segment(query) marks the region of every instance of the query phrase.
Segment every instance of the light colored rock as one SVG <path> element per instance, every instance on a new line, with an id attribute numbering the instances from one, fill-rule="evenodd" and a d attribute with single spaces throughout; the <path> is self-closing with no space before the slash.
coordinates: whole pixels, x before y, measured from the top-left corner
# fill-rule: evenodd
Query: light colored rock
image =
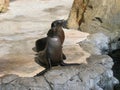
<path id="1" fill-rule="evenodd" d="M 9 38 L 8 42 L 7 42 L 2 42 L 1 46 L 2 50 L 0 52 L 2 53 L 1 56 L 0 62 L 2 63 L 0 70 L 1 72 L 0 71 L 1 76 L 5 74 L 16 74 L 23 77 L 29 77 L 33 76 L 37 73 L 43 70 L 45 68 L 40 67 L 39 65 L 35 63 L 34 59 L 35 55 L 33 54 L 36 54 L 32 51 L 32 47 L 34 47 L 35 39 L 34 41 L 34 37 L 32 40 L 33 35 L 31 38 L 31 40 L 19 40 L 20 38 L 16 36 L 15 39 L 9 37 L 8 40 Z M 75 62 L 78 63 L 86 63 L 86 57 L 87 59 L 90 55 L 90 54 L 86 52 L 81 48 L 80 48 L 79 44 L 76 44 L 80 41 L 84 40 L 88 35 L 87 33 L 83 33 L 79 31 L 74 32 L 74 30 L 69 30 L 65 29 L 65 36 L 66 34 L 65 42 L 63 46 L 63 51 L 67 57 L 68 58 L 64 61 L 66 62 L 71 63 Z M 7 43 L 9 42 L 13 42 L 10 45 Z M 10 63 L 5 63 L 8 62 Z M 24 36 L 23 37 L 24 39 Z"/>
<path id="2" fill-rule="evenodd" d="M 81 30 L 88 33 L 88 32 L 92 34 L 95 33 L 99 33 L 100 36 L 100 33 L 104 34 L 109 39 L 107 43 L 109 43 L 110 47 L 111 45 L 110 50 L 116 50 L 114 49 L 119 48 L 119 42 L 115 40 L 118 39 L 120 35 L 120 31 L 119 27 L 120 25 L 119 21 L 120 15 L 120 7 L 119 9 L 120 1 L 118 0 L 102 0 L 98 2 L 99 1 L 90 0 L 89 6 L 90 4 L 92 7 L 92 9 L 91 9 L 88 7 L 85 13 L 85 23 L 82 23 L 81 27 L 80 25 Z M 100 52 L 98 49 L 97 52 L 99 55 L 101 51 L 103 52 L 103 53 L 106 51 L 102 50 L 104 51 L 101 50 Z M 91 46 L 90 44 L 90 48 L 92 48 L 95 46 Z M 107 47 L 103 49 L 105 49 L 109 46 L 105 46 Z M 93 49 L 92 53 L 94 51 Z M 105 41 L 104 39 L 103 41 Z M 103 45 L 105 45 L 104 43 Z M 96 46 L 95 47 L 96 49 Z"/>
<path id="3" fill-rule="evenodd" d="M 16 79 L 15 80 L 11 79 L 11 82 L 9 78 L 6 78 L 6 80 L 8 79 L 9 83 L 5 84 L 3 82 L 0 86 L 2 87 L 2 90 L 27 90 L 31 89 L 36 90 L 74 90 L 94 90 L 113 90 L 113 86 L 119 82 L 113 77 L 113 74 L 111 69 L 112 67 L 108 65 L 110 64 L 108 63 L 113 64 L 112 60 L 109 56 L 105 55 L 104 56 L 98 55 L 94 55 L 87 59 L 88 63 L 87 64 L 83 64 L 76 66 L 55 67 L 51 70 L 44 74 L 46 75 L 43 76 L 27 78 L 20 78 L 20 77 Z M 12 76 L 7 76 L 10 77 L 14 77 L 14 75 Z"/>
<path id="4" fill-rule="evenodd" d="M 26 0 L 16 0 L 12 2 L 10 2 L 9 12 L 1 14 L 0 17 L 1 22 L 0 23 L 0 31 L 1 29 L 0 36 L 0 49 L 1 47 L 0 54 L 0 64 L 1 62 L 0 69 L 0 76 L 2 76 L 6 74 L 16 74 L 23 77 L 31 77 L 43 70 L 45 68 L 43 68 L 34 62 L 35 53 L 32 50 L 32 49 L 35 45 L 35 41 L 40 38 L 45 37 L 48 30 L 49 30 L 51 22 L 57 19 L 67 19 L 68 14 L 72 4 L 72 0 L 69 0 L 69 2 L 64 0 L 61 1 L 57 0 L 56 1 L 52 0 L 31 0 L 30 2 Z M 65 30 L 66 36 L 66 37 L 70 36 L 68 40 L 64 40 L 66 41 L 65 44 L 74 44 L 78 42 L 80 40 L 84 40 L 84 38 L 89 34 L 76 31 L 77 32 L 70 32 L 67 30 Z M 73 58 L 68 58 L 71 57 L 71 56 L 67 54 L 67 58 L 73 61 Z M 75 51 L 76 53 L 77 51 L 78 55 L 81 48 Z M 69 49 L 70 47 L 65 45 L 65 48 Z M 77 58 L 76 62 L 82 62 Z M 84 55 L 86 55 L 87 54 L 84 54 L 83 58 L 89 57 Z M 69 40 L 74 37 L 73 41 Z M 64 51 L 66 52 L 65 54 L 69 52 L 70 51 Z M 27 4 L 29 7 L 26 6 L 26 2 Z M 82 50 L 83 52 L 80 53 L 86 53 Z M 80 34 L 81 34 L 81 36 L 77 36 Z M 69 36 L 69 33 L 70 34 L 72 35 Z M 75 38 L 75 34 L 77 35 Z M 74 43 L 70 43 L 73 42 L 74 40 Z M 74 48 L 74 46 L 71 47 Z M 79 48 L 78 45 L 77 48 Z"/>
<path id="5" fill-rule="evenodd" d="M 7 11 L 8 9 L 9 4 L 9 0 L 0 0 L 0 13 L 3 13 Z"/>
<path id="6" fill-rule="evenodd" d="M 19 78 L 15 80 L 10 80 L 12 81 L 6 84 L 3 83 L 1 86 L 2 90 L 34 90 L 32 89 L 37 90 L 50 90 L 50 88 L 48 84 L 44 78 L 43 77 L 29 78 L 20 78 L 19 76 Z M 7 77 L 11 77 L 13 76 L 9 76 Z"/>
<path id="7" fill-rule="evenodd" d="M 108 36 L 107 36 L 102 33 L 97 33 L 89 35 L 87 39 L 81 42 L 80 43 L 81 48 L 82 47 L 87 51 L 92 54 L 96 54 L 101 55 L 99 54 L 104 54 L 108 53 L 109 49 L 109 44 L 110 40 Z"/>
<path id="8" fill-rule="evenodd" d="M 119 4 L 120 6 L 120 2 L 119 0 L 113 1 L 115 0 L 102 0 L 98 2 L 99 1 L 90 0 L 90 3 L 89 3 L 93 8 L 91 9 L 88 7 L 85 13 L 85 20 L 86 22 L 81 25 L 81 30 L 90 32 L 94 32 L 99 31 L 98 28 L 99 30 L 99 26 L 103 26 L 110 30 L 114 30 L 115 28 L 119 28 L 119 21 L 118 23 L 120 15 L 119 10 L 120 12 Z M 94 18 L 97 17 L 101 19 L 103 23 L 100 23 L 100 21 Z"/>
<path id="9" fill-rule="evenodd" d="M 83 65 L 77 66 L 76 67 L 75 66 L 73 67 L 73 66 L 69 67 L 69 69 L 67 67 L 62 67 L 62 68 L 60 68 L 58 70 L 56 70 L 56 67 L 55 70 L 54 69 L 52 71 L 50 71 L 49 72 L 45 74 L 45 76 L 48 81 L 51 85 L 52 88 L 54 88 L 54 90 L 60 90 L 61 89 L 61 90 L 72 90 L 73 89 L 73 86 L 75 90 L 90 90 L 90 89 L 97 90 L 101 89 L 101 90 L 104 90 L 104 87 L 106 88 L 111 86 L 110 90 L 112 90 L 113 86 L 111 86 L 111 85 L 113 85 L 119 82 L 113 77 L 113 74 L 111 70 L 113 64 L 112 59 L 109 57 L 108 56 L 102 56 L 100 55 L 99 56 L 97 55 L 97 56 L 92 56 L 87 61 L 88 61 L 88 64 L 85 65 L 85 64 L 82 64 Z M 98 85 L 99 82 L 101 82 L 101 79 L 104 83 L 109 83 L 110 85 L 106 85 L 104 87 L 101 86 L 100 85 L 104 85 L 103 83 L 100 83 L 100 85 Z M 109 64 L 108 63 L 111 63 L 112 65 L 109 66 Z M 107 80 L 104 81 L 105 77 Z M 105 89 L 105 90 L 108 90 L 108 89 Z M 75 88 L 76 85 L 76 88 Z M 99 89 L 98 89 L 99 86 Z M 70 79 L 68 80 L 68 79 Z M 79 86 L 79 85 L 81 85 Z M 67 86 L 69 86 L 67 87 Z M 109 70 L 108 70 L 109 69 Z M 56 78 L 55 78 L 56 77 Z M 110 81 L 109 81 L 110 80 Z M 108 81 L 108 82 L 107 81 Z M 63 88 L 62 87 L 63 87 Z"/>
<path id="10" fill-rule="evenodd" d="M 5 75 L 5 76 L 1 78 L 1 80 L 2 84 L 6 84 L 11 82 L 12 81 L 16 80 L 18 77 L 17 75 Z"/>

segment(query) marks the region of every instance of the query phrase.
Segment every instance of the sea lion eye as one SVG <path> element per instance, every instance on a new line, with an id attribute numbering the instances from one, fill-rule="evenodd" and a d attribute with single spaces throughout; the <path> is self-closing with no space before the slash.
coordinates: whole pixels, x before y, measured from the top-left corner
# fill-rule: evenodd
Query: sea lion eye
<path id="1" fill-rule="evenodd" d="M 52 27 L 56 27 L 56 23 L 52 23 L 51 27 L 54 28 Z"/>
<path id="2" fill-rule="evenodd" d="M 58 23 L 61 24 L 63 23 L 63 20 L 59 20 Z"/>

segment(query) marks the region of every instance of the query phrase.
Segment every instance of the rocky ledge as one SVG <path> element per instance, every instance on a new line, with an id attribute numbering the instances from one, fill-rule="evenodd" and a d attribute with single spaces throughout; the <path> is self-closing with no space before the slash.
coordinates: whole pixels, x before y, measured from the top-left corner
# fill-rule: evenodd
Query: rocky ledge
<path id="1" fill-rule="evenodd" d="M 20 77 L 16 75 L 6 75 L 0 78 L 0 90 L 113 90 L 114 86 L 115 85 L 119 83 L 117 79 L 113 76 L 112 65 L 113 67 L 113 60 L 107 55 L 106 54 L 111 51 L 115 49 L 120 48 L 119 40 L 120 33 L 119 22 L 118 22 L 120 15 L 119 11 L 120 11 L 119 7 L 120 1 L 118 0 L 105 0 L 97 1 L 90 0 L 90 4 L 91 4 L 93 8 L 92 9 L 88 8 L 85 14 L 85 23 L 83 23 L 80 27 L 82 31 L 89 32 L 90 34 L 86 40 L 80 42 L 80 46 L 86 51 L 90 53 L 90 56 L 86 59 L 85 60 L 86 63 L 81 63 L 81 65 L 77 66 L 70 66 L 62 67 L 58 66 L 53 68 L 49 71 L 43 76 L 35 77 Z M 78 52 L 77 51 L 77 55 L 73 55 L 71 59 L 77 59 L 74 57 L 79 56 Z M 102 19 L 102 22 L 98 21 Z M 48 14 L 46 17 L 49 16 Z M 67 47 L 65 50 L 67 49 L 68 51 Z"/>
<path id="2" fill-rule="evenodd" d="M 87 60 L 88 63 L 86 64 L 82 64 L 78 66 L 72 66 L 66 67 L 68 66 L 62 67 L 60 67 L 60 66 L 52 68 L 52 70 L 48 71 L 44 76 L 34 77 L 20 77 L 16 75 L 7 75 L 1 78 L 0 81 L 0 86 L 1 90 L 113 90 L 113 86 L 119 82 L 113 77 L 113 73 L 111 69 L 113 64 L 112 60 L 109 56 L 105 55 L 101 56 L 102 55 L 94 55 L 90 57 Z"/>

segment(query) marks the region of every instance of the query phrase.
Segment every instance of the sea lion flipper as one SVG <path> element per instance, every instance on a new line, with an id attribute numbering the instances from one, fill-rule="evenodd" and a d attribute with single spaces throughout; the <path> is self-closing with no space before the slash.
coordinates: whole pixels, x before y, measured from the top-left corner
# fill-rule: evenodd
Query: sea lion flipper
<path id="1" fill-rule="evenodd" d="M 48 66 L 49 64 L 48 69 L 49 69 L 53 68 L 52 67 L 51 61 L 49 57 L 48 60 Z"/>
<path id="2" fill-rule="evenodd" d="M 66 66 L 77 65 L 81 65 L 78 63 L 66 63 L 62 61 L 60 64 L 62 66 Z"/>
<path id="3" fill-rule="evenodd" d="M 35 52 L 37 52 L 36 47 L 34 47 L 31 49 Z"/>
<path id="4" fill-rule="evenodd" d="M 41 61 L 39 57 L 35 57 L 35 59 L 34 59 L 36 63 L 40 65 L 41 66 L 45 67 L 47 66 L 43 63 Z"/>
<path id="5" fill-rule="evenodd" d="M 44 50 L 47 42 L 47 37 L 43 37 L 45 38 L 38 39 L 35 43 L 35 47 L 37 48 L 35 48 L 36 52 L 38 52 Z"/>
<path id="6" fill-rule="evenodd" d="M 63 60 L 66 60 L 66 57 L 64 53 L 62 54 Z"/>
<path id="7" fill-rule="evenodd" d="M 49 70 L 47 69 L 44 70 L 34 76 L 35 77 L 43 75 Z"/>

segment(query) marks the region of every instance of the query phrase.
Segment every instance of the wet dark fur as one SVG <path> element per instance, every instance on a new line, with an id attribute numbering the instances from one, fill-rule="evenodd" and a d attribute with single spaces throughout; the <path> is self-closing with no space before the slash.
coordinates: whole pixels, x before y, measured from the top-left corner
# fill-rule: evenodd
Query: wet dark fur
<path id="1" fill-rule="evenodd" d="M 44 38 L 39 39 L 35 42 L 36 50 L 34 51 L 38 52 L 44 50 L 47 42 L 47 38 L 46 37 Z"/>
<path id="2" fill-rule="evenodd" d="M 64 31 L 62 29 L 62 23 L 60 22 L 56 22 L 56 21 L 52 23 L 51 28 L 48 32 L 47 34 L 46 41 L 45 49 L 44 49 L 41 54 L 41 52 L 37 55 L 39 56 L 35 58 L 35 61 L 39 64 L 45 68 L 45 70 L 37 74 L 36 76 L 42 75 L 47 71 L 50 69 L 51 69 L 51 67 L 60 65 L 63 66 L 76 65 L 80 65 L 75 63 L 71 64 L 64 63 L 63 58 L 64 60 L 65 55 L 63 54 L 62 47 L 64 40 L 65 36 L 64 35 Z"/>
<path id="3" fill-rule="evenodd" d="M 63 44 L 65 37 L 65 36 L 64 32 L 62 28 L 64 21 L 65 20 L 55 20 L 57 21 L 53 21 L 51 25 L 51 28 L 53 28 L 49 30 L 47 34 L 48 36 L 48 33 L 51 34 L 51 32 L 53 29 L 57 29 L 58 33 L 57 31 L 59 38 L 60 36 L 60 40 L 62 44 Z M 44 50 L 47 42 L 47 37 L 43 37 L 45 38 L 38 39 L 35 43 L 35 48 L 32 49 L 36 52 L 38 52 Z M 58 27 L 59 24 L 61 27 Z"/>

